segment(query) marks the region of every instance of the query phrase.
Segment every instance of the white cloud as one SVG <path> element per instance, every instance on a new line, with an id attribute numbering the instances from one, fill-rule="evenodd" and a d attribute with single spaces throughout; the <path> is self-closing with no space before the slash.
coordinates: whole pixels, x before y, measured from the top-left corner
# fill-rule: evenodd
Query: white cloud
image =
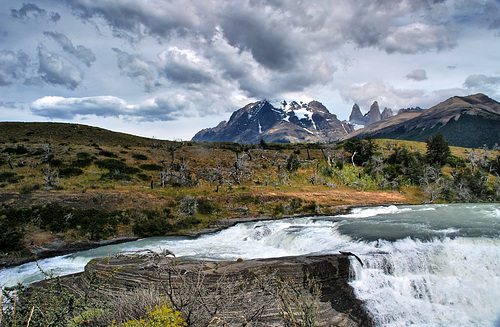
<path id="1" fill-rule="evenodd" d="M 96 60 L 95 54 L 88 48 L 82 45 L 74 46 L 69 38 L 65 35 L 61 33 L 53 32 L 49 32 L 47 31 L 42 34 L 51 37 L 62 46 L 63 50 L 73 55 L 89 67 L 90 67 L 92 63 Z"/>
<path id="2" fill-rule="evenodd" d="M 8 86 L 12 84 L 17 80 L 22 79 L 28 66 L 29 58 L 24 52 L 20 51 L 17 54 L 11 51 L 2 50 L 0 53 L 0 86 Z"/>
<path id="3" fill-rule="evenodd" d="M 48 51 L 42 44 L 38 48 L 39 67 L 38 71 L 43 81 L 49 84 L 63 86 L 69 89 L 74 89 L 82 83 L 83 79 L 83 73 L 79 67 L 63 57 Z"/>
<path id="4" fill-rule="evenodd" d="M 409 79 L 417 81 L 420 81 L 427 80 L 427 75 L 425 70 L 423 69 L 415 69 L 410 73 L 406 75 L 406 78 Z"/>
<path id="5" fill-rule="evenodd" d="M 382 40 L 381 45 L 387 53 L 400 52 L 406 54 L 413 54 L 422 53 L 430 51 L 436 51 L 449 50 L 456 46 L 456 41 L 454 36 L 444 25 L 434 26 L 421 23 L 413 23 L 408 25 L 395 27 L 390 28 L 389 34 Z"/>

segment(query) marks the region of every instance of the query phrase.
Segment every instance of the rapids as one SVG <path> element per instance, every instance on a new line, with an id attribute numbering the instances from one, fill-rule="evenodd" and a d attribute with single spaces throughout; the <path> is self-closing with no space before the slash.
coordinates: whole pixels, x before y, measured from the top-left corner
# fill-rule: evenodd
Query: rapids
<path id="1" fill-rule="evenodd" d="M 104 257 L 122 251 L 132 251 L 146 248 L 158 251 L 168 249 L 180 257 L 219 260 L 228 260 L 276 257 L 294 255 L 335 253 L 347 251 L 357 254 L 363 262 L 363 266 L 352 257 L 351 284 L 357 297 L 362 300 L 377 326 L 500 326 L 500 204 L 455 204 L 449 205 L 390 206 L 357 208 L 345 215 L 321 217 L 289 218 L 280 220 L 242 223 L 217 233 L 205 235 L 195 239 L 180 237 L 155 237 L 38 261 L 40 268 L 33 262 L 0 271 L 0 286 L 12 286 L 19 282 L 27 284 L 44 278 L 39 268 L 57 275 L 63 275 L 83 271 L 87 262 L 96 257 Z"/>

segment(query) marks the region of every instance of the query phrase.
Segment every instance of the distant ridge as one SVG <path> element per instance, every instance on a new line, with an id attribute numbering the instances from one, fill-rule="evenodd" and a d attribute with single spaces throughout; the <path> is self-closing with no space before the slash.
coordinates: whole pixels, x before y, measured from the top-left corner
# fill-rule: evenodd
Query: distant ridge
<path id="1" fill-rule="evenodd" d="M 485 146 L 492 148 L 495 144 L 500 145 L 500 103 L 480 93 L 463 97 L 457 96 L 448 99 L 426 110 L 406 110 L 395 116 L 376 122 L 369 126 L 351 133 L 345 138 L 370 136 L 374 138 L 382 138 L 418 141 L 425 141 L 428 137 L 439 133 L 443 134 L 450 145 L 457 146 L 477 148 Z"/>

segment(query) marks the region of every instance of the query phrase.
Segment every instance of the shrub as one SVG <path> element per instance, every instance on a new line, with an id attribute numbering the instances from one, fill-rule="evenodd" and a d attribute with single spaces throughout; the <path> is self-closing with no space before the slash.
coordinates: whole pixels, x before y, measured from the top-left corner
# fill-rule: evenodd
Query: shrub
<path id="1" fill-rule="evenodd" d="M 23 185 L 20 191 L 20 194 L 28 194 L 41 189 L 41 185 L 39 184 L 36 184 L 32 185 Z"/>
<path id="2" fill-rule="evenodd" d="M 151 180 L 151 177 L 149 175 L 142 173 L 140 173 L 136 175 L 141 181 L 147 182 Z"/>
<path id="3" fill-rule="evenodd" d="M 207 199 L 201 198 L 197 200 L 197 210 L 200 214 L 205 215 L 209 215 L 218 210 L 219 209 L 217 203 L 209 199 Z"/>
<path id="4" fill-rule="evenodd" d="M 105 157 L 113 158 L 117 158 L 118 156 L 114 153 L 110 151 L 104 150 L 100 150 L 98 154 Z"/>
<path id="5" fill-rule="evenodd" d="M 155 164 L 141 164 L 139 167 L 144 170 L 151 171 L 161 171 L 163 168 L 163 166 Z"/>
<path id="6" fill-rule="evenodd" d="M 25 176 L 19 176 L 14 172 L 6 171 L 1 173 L 0 174 L 0 182 L 11 183 L 16 183 L 24 177 Z"/>
<path id="7" fill-rule="evenodd" d="M 67 167 L 59 170 L 59 176 L 62 177 L 67 177 L 78 176 L 83 174 L 83 170 L 79 168 L 75 167 Z"/>
<path id="8" fill-rule="evenodd" d="M 6 148 L 1 152 L 11 154 L 15 154 L 19 155 L 28 153 L 28 149 L 23 145 L 19 145 L 19 143 L 15 148 L 11 147 L 8 147 Z"/>
<path id="9" fill-rule="evenodd" d="M 165 210 L 161 211 L 150 210 L 146 210 L 142 212 L 138 215 L 139 217 L 135 222 L 133 226 L 133 233 L 138 236 L 142 237 L 159 236 L 165 235 L 171 233 L 175 230 L 173 224 L 171 223 L 173 216 L 170 209 L 166 208 Z"/>
<path id="10" fill-rule="evenodd" d="M 64 163 L 62 160 L 58 159 L 54 159 L 50 160 L 50 165 L 53 167 L 62 167 Z"/>
<path id="11" fill-rule="evenodd" d="M 146 155 L 140 154 L 132 154 L 132 158 L 136 159 L 137 160 L 148 160 L 148 157 Z"/>
<path id="12" fill-rule="evenodd" d="M 122 323 L 121 326 L 126 327 L 173 327 L 188 326 L 183 320 L 181 316 L 181 312 L 173 310 L 170 304 L 163 303 L 159 306 L 157 306 L 153 309 L 148 308 L 148 313 L 143 317 L 138 320 L 133 320 Z M 114 322 L 112 326 L 117 326 Z"/>
<path id="13" fill-rule="evenodd" d="M 71 213 L 71 209 L 56 203 L 49 203 L 42 206 L 36 207 L 33 210 L 33 222 L 38 226 L 46 230 L 53 232 L 63 232 L 67 230 L 71 225 L 71 221 L 67 219 L 69 214 Z"/>
<path id="14" fill-rule="evenodd" d="M 140 172 L 138 168 L 127 166 L 124 162 L 114 159 L 105 159 L 96 161 L 96 165 L 100 168 L 109 170 L 109 173 L 103 174 L 101 178 L 108 178 L 118 180 L 129 180 L 130 176 L 128 175 L 134 174 Z"/>
<path id="15" fill-rule="evenodd" d="M 71 166 L 79 168 L 85 168 L 91 165 L 93 159 L 91 155 L 91 154 L 84 152 L 79 152 L 78 154 L 77 152 L 77 156 L 76 160 L 71 163 Z"/>
<path id="16" fill-rule="evenodd" d="M 369 160 L 375 151 L 375 144 L 373 140 L 368 137 L 363 140 L 356 137 L 346 140 L 343 145 L 344 149 L 354 155 L 353 159 L 356 164 L 361 165 Z"/>
<path id="17" fill-rule="evenodd" d="M 23 225 L 29 221 L 31 213 L 30 209 L 24 209 L 6 208 L 0 210 L 0 251 L 18 251 L 24 248 L 23 244 L 23 240 L 25 233 Z"/>
<path id="18" fill-rule="evenodd" d="M 202 221 L 198 218 L 192 216 L 188 216 L 188 217 L 183 218 L 175 222 L 174 227 L 175 230 L 184 230 L 193 228 L 199 225 Z"/>

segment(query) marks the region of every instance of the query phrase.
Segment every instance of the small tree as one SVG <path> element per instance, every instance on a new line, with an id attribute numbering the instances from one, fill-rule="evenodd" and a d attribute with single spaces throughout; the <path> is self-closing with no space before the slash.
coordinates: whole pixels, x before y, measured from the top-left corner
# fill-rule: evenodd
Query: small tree
<path id="1" fill-rule="evenodd" d="M 446 164 L 447 160 L 451 153 L 448 142 L 447 142 L 442 134 L 440 133 L 428 138 L 426 141 L 427 145 L 426 144 L 427 150 L 426 155 L 427 159 L 430 164 L 435 164 L 440 166 L 444 166 Z"/>

